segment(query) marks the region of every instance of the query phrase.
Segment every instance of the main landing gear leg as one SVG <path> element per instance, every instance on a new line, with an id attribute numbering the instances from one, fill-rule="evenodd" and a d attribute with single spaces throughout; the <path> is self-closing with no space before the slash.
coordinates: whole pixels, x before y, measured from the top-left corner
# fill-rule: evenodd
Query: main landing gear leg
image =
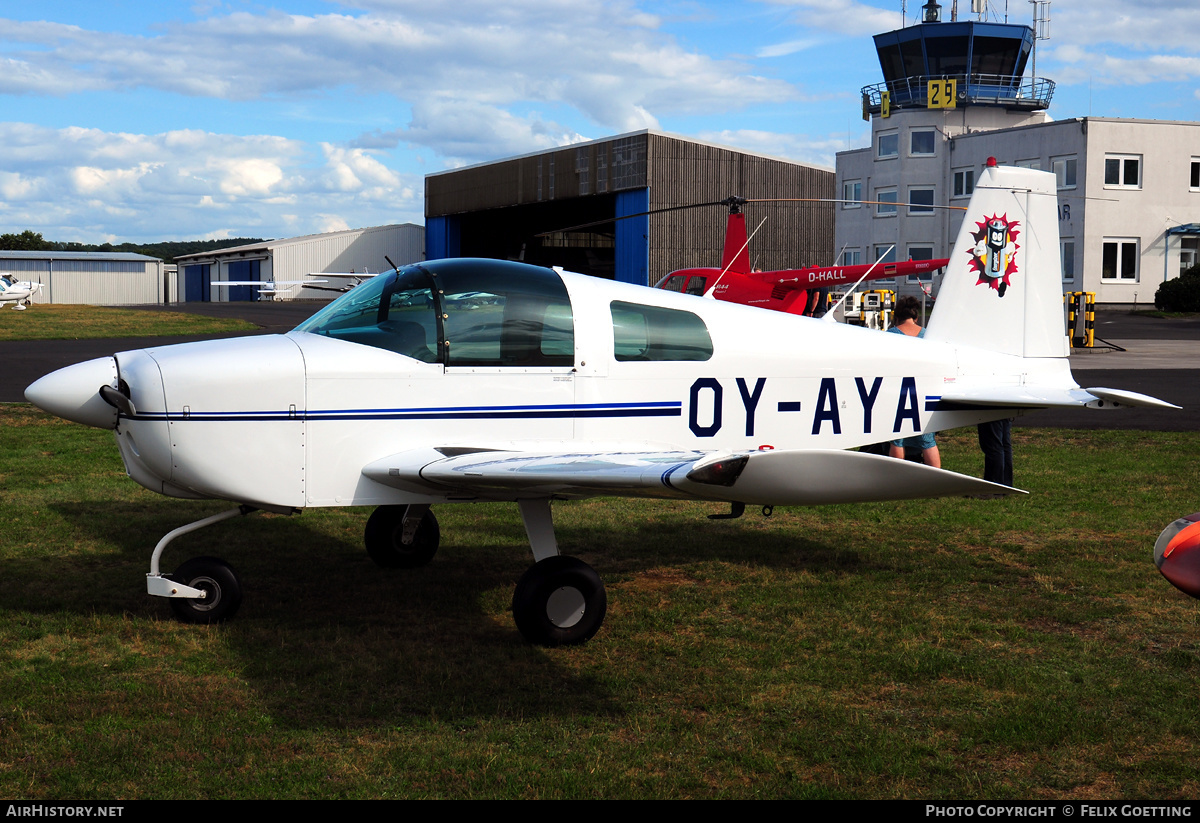
<path id="1" fill-rule="evenodd" d="M 606 611 L 606 595 L 602 581 L 592 568 L 578 559 L 559 555 L 553 527 L 549 498 L 530 500 L 520 500 L 519 506 L 536 563 L 520 578 L 513 596 L 512 608 L 518 631 L 531 643 L 548 646 L 582 644 L 595 635 L 603 621 Z"/>
<path id="2" fill-rule="evenodd" d="M 257 510 L 253 507 L 241 505 L 175 529 L 163 537 L 156 546 L 152 555 L 150 572 L 147 576 L 147 591 L 151 595 L 169 598 L 176 617 L 183 622 L 209 624 L 223 621 L 232 617 L 240 605 L 242 598 L 242 590 L 236 574 L 230 566 L 222 560 L 211 557 L 191 558 L 170 575 L 160 574 L 160 558 L 167 545 L 177 537 L 236 516 L 243 516 Z"/>

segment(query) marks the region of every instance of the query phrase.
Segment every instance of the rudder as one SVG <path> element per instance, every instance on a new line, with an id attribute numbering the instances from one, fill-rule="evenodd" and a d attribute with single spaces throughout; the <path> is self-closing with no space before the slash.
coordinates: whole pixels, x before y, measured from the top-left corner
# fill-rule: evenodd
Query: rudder
<path id="1" fill-rule="evenodd" d="M 967 345 L 1022 357 L 1066 357 L 1069 353 L 1062 303 L 1061 270 L 1057 216 L 1056 177 L 1051 173 L 1028 169 L 988 165 L 978 180 L 950 259 L 926 333 L 926 339 Z"/>

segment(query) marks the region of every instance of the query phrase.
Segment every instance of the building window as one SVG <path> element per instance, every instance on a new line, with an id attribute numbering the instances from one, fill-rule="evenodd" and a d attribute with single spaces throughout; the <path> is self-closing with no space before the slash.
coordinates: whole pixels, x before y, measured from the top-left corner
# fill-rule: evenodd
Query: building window
<path id="1" fill-rule="evenodd" d="M 1103 241 L 1102 269 L 1102 280 L 1109 281 L 1138 281 L 1139 240 L 1135 238 L 1110 238 Z"/>
<path id="2" fill-rule="evenodd" d="M 1193 190 L 1200 190 L 1200 158 L 1192 158 L 1190 166 L 1190 188 Z"/>
<path id="3" fill-rule="evenodd" d="M 1140 171 L 1141 155 L 1105 155 L 1105 187 L 1140 188 Z"/>
<path id="4" fill-rule="evenodd" d="M 1062 278 L 1063 282 L 1074 282 L 1075 278 L 1075 241 L 1071 238 L 1063 238 L 1060 242 L 1060 254 Z"/>
<path id="5" fill-rule="evenodd" d="M 933 214 L 934 210 L 933 206 L 934 202 L 934 189 L 928 187 L 914 188 L 909 188 L 909 208 L 908 213 L 911 215 L 926 215 Z"/>
<path id="6" fill-rule="evenodd" d="M 876 216 L 895 216 L 897 213 L 897 190 L 894 188 L 876 190 L 875 200 L 877 201 L 876 208 Z"/>
<path id="7" fill-rule="evenodd" d="M 1077 160 L 1075 156 L 1055 158 L 1052 159 L 1052 168 L 1056 178 L 1056 184 L 1058 189 L 1072 189 L 1076 188 Z"/>
<path id="8" fill-rule="evenodd" d="M 862 251 L 859 249 L 847 249 L 843 251 L 841 264 L 844 266 L 854 266 L 862 264 Z"/>
<path id="9" fill-rule="evenodd" d="M 935 133 L 933 129 L 927 130 L 913 130 L 910 134 L 910 156 L 933 156 L 936 152 L 936 148 Z"/>
<path id="10" fill-rule="evenodd" d="M 974 169 L 961 169 L 953 172 L 953 197 L 968 197 L 973 193 L 975 176 Z"/>
<path id="11" fill-rule="evenodd" d="M 908 259 L 912 261 L 933 260 L 933 245 L 910 245 L 908 248 Z M 916 283 L 921 281 L 930 282 L 934 273 L 930 271 L 915 275 L 909 275 L 906 280 L 911 283 Z"/>
<path id="12" fill-rule="evenodd" d="M 895 262 L 896 258 L 895 247 L 891 244 L 881 244 L 875 246 L 875 258 L 876 262 L 889 263 Z"/>
<path id="13" fill-rule="evenodd" d="M 879 133 L 877 141 L 877 158 L 881 159 L 894 158 L 898 156 L 898 132 Z"/>
<path id="14" fill-rule="evenodd" d="M 843 184 L 843 199 L 842 208 L 844 209 L 859 208 L 862 195 L 862 183 L 858 180 L 846 181 Z"/>
<path id="15" fill-rule="evenodd" d="M 590 150 L 587 148 L 578 148 L 576 154 L 576 160 L 575 169 L 578 179 L 579 194 L 582 196 L 590 194 Z"/>
<path id="16" fill-rule="evenodd" d="M 1030 159 L 1024 160 L 1016 161 L 1015 166 L 1020 168 L 1024 168 L 1037 170 L 1041 169 L 1041 159 Z"/>
<path id="17" fill-rule="evenodd" d="M 1200 263 L 1200 238 L 1194 237 L 1181 237 L 1180 264 L 1180 274 L 1192 267 Z"/>

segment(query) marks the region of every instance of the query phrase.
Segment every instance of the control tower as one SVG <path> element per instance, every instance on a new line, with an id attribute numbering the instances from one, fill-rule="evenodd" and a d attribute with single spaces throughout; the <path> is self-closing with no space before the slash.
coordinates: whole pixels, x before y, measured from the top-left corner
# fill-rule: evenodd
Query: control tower
<path id="1" fill-rule="evenodd" d="M 983 106 L 1018 112 L 1043 111 L 1049 106 L 1056 85 L 1048 79 L 1035 77 L 1025 78 L 1024 73 L 1034 47 L 1034 30 L 1026 25 L 969 21 L 941 22 L 941 6 L 930 0 L 922 9 L 924 22 L 875 36 L 874 40 L 884 82 L 862 88 L 864 107 L 871 115 L 886 118 L 896 110 L 963 108 Z M 930 83 L 936 84 L 935 94 L 947 88 L 954 88 L 954 100 L 930 99 Z"/>
<path id="2" fill-rule="evenodd" d="M 873 37 L 884 82 L 862 88 L 862 116 L 871 122 L 871 147 L 837 153 L 838 196 L 849 202 L 839 203 L 835 218 L 835 241 L 842 265 L 948 257 L 964 213 L 944 206 L 966 206 L 988 154 L 997 155 L 1003 163 L 1050 169 L 1042 148 L 1023 144 L 1010 155 L 994 141 L 982 138 L 985 133 L 1030 131 L 1050 123 L 1046 113 L 1055 89 L 1053 81 L 1025 74 L 1035 63 L 1035 43 L 1046 34 L 1027 25 L 973 20 L 942 20 L 942 7 L 934 0 L 922 6 L 920 22 Z M 915 281 L 893 286 L 901 293 L 916 293 L 923 285 Z"/>

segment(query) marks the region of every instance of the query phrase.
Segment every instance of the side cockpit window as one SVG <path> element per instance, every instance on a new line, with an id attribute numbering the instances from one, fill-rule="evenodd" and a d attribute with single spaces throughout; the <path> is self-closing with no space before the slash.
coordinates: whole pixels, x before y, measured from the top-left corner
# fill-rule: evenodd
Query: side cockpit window
<path id="1" fill-rule="evenodd" d="M 430 278 L 416 266 L 380 274 L 334 301 L 296 329 L 302 331 L 391 351 L 428 363 L 438 362 L 438 323 Z"/>
<path id="2" fill-rule="evenodd" d="M 710 335 L 702 319 L 691 312 L 615 301 L 611 303 L 614 338 L 614 358 L 620 362 L 643 361 L 705 361 L 711 358 L 713 349 Z"/>
<path id="3" fill-rule="evenodd" d="M 425 362 L 456 366 L 574 366 L 573 312 L 562 278 L 549 269 L 495 260 L 448 259 L 431 261 L 382 275 L 348 293 L 296 329 L 390 350 Z"/>

